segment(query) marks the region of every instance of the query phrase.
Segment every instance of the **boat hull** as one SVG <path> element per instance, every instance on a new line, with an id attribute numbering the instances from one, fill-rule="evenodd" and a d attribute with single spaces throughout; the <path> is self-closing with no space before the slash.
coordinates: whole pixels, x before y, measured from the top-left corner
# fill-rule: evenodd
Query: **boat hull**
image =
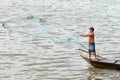
<path id="1" fill-rule="evenodd" d="M 88 62 L 88 63 L 97 68 L 100 68 L 105 69 L 103 68 L 110 69 L 115 69 L 120 70 L 120 60 L 115 60 L 101 59 L 97 60 L 91 59 L 91 60 L 88 58 L 82 55 L 81 56 L 82 58 Z"/>

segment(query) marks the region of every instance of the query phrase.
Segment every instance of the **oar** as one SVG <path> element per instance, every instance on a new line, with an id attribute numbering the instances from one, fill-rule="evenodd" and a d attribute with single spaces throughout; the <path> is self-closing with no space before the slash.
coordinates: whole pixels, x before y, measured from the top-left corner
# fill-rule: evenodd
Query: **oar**
<path id="1" fill-rule="evenodd" d="M 76 49 L 87 53 L 90 53 L 88 51 L 81 49 Z M 98 55 L 95 56 L 98 56 L 98 58 L 101 57 L 99 58 L 105 59 L 107 59 Z M 93 53 L 92 55 L 94 55 Z"/>
<path id="2" fill-rule="evenodd" d="M 81 49 L 76 49 L 87 53 L 90 53 L 88 51 Z"/>

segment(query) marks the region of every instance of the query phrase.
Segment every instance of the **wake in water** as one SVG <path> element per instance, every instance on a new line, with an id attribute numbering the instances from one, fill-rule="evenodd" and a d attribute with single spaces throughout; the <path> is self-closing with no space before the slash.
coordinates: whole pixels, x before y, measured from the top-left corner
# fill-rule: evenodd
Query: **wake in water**
<path id="1" fill-rule="evenodd" d="M 70 43 L 77 45 L 79 44 L 80 45 L 83 47 L 86 47 L 80 43 L 80 38 L 79 34 L 75 33 L 72 33 L 74 32 L 68 30 L 63 26 L 57 23 L 49 22 L 48 22 L 45 20 L 38 17 L 30 16 L 26 17 L 21 17 L 9 20 L 10 21 L 5 22 L 4 27 L 5 28 L 6 28 L 13 32 L 17 32 L 26 34 L 32 36 L 36 37 L 41 38 L 49 39 L 55 42 L 59 42 Z"/>

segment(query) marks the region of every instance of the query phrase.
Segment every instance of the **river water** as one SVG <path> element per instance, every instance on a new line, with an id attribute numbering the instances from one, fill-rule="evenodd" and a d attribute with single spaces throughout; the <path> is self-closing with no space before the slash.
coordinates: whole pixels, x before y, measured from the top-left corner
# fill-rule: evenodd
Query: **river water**
<path id="1" fill-rule="evenodd" d="M 120 59 L 120 22 L 120 1 L 118 0 L 0 0 L 0 20 L 1 24 L 0 31 L 0 80 L 120 80 L 120 72 L 116 70 L 110 70 L 98 69 L 93 67 L 83 60 L 80 56 L 80 54 L 88 54 L 75 50 L 78 48 L 81 48 L 81 46 L 77 47 L 77 48 L 73 46 L 69 44 L 63 43 L 54 43 L 52 40 L 35 37 L 19 33 L 9 31 L 9 29 L 2 27 L 2 23 L 7 21 L 16 17 L 22 16 L 33 15 L 38 15 L 46 20 L 54 22 L 61 24 L 69 30 L 75 32 L 78 27 L 82 27 L 81 31 L 85 31 L 82 33 L 86 33 L 88 28 L 91 26 L 95 26 L 96 40 L 96 49 L 99 54 L 110 59 Z M 87 39 L 89 38 L 81 38 L 83 43 L 87 44 Z"/>

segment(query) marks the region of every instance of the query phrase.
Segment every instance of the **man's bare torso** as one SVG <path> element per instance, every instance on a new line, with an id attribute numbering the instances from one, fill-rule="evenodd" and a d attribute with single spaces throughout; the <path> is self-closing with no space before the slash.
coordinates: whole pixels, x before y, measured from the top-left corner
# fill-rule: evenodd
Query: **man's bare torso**
<path id="1" fill-rule="evenodd" d="M 93 32 L 89 32 L 89 34 L 92 36 L 89 36 L 89 42 L 94 42 L 94 33 Z"/>

